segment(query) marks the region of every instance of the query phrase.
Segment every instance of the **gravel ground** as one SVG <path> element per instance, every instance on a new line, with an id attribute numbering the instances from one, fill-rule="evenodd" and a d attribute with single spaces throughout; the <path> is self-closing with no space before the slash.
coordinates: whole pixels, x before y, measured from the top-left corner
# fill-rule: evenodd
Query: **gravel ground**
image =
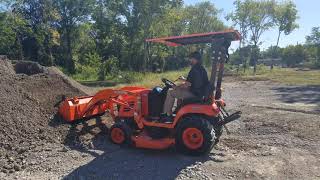
<path id="1" fill-rule="evenodd" d="M 236 82 L 227 80 L 224 85 L 224 95 L 228 108 L 232 111 L 240 110 L 244 113 L 239 121 L 228 124 L 230 134 L 224 133 L 220 142 L 207 157 L 190 157 L 179 154 L 173 149 L 158 151 L 120 147 L 112 144 L 107 140 L 105 126 L 98 125 L 94 121 L 105 121 L 105 118 L 90 121 L 89 126 L 81 125 L 70 127 L 70 134 L 64 138 L 68 139 L 73 138 L 83 144 L 73 144 L 45 143 L 29 151 L 25 159 L 28 163 L 25 169 L 11 174 L 0 173 L 0 179 L 77 179 L 81 180 L 90 179 L 320 179 L 320 86 L 288 86 L 266 81 Z"/>

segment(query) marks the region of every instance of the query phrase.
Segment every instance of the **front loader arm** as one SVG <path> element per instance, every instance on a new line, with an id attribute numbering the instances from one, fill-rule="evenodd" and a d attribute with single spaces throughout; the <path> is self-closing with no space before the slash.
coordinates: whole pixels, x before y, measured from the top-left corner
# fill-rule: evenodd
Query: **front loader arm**
<path id="1" fill-rule="evenodd" d="M 87 117 L 87 113 L 91 111 L 90 110 L 94 108 L 94 106 L 98 105 L 101 103 L 106 103 L 108 104 L 107 108 L 111 108 L 109 105 L 109 103 L 113 101 L 113 99 L 120 95 L 131 94 L 133 93 L 126 91 L 122 90 L 104 89 L 106 90 L 102 90 L 95 94 L 92 98 L 87 104 L 85 108 L 80 115 L 80 117 Z M 130 105 L 125 102 L 120 102 L 117 100 L 115 100 L 117 104 L 128 105 L 128 106 Z"/>
<path id="2" fill-rule="evenodd" d="M 114 103 L 123 105 L 129 107 L 129 103 L 122 101 L 117 98 L 121 95 L 131 95 L 134 93 L 124 90 L 120 90 L 106 89 L 100 91 L 93 96 L 76 97 L 65 99 L 61 104 L 59 108 L 59 113 L 63 118 L 65 120 L 69 122 L 71 122 L 79 119 L 88 118 L 92 117 L 96 115 L 102 114 L 108 110 L 111 110 L 112 107 L 111 107 Z"/>

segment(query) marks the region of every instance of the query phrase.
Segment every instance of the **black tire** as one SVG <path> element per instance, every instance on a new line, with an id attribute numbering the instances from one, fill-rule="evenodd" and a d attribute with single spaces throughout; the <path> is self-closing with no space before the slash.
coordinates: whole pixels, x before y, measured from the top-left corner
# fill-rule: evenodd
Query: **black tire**
<path id="1" fill-rule="evenodd" d="M 176 139 L 176 146 L 177 150 L 185 154 L 190 155 L 198 156 L 199 155 L 203 155 L 209 153 L 212 149 L 215 144 L 216 137 L 215 136 L 215 130 L 212 124 L 206 119 L 200 116 L 195 115 L 193 116 L 188 116 L 181 119 L 177 127 L 176 128 L 175 141 Z M 202 145 L 198 148 L 194 149 L 190 149 L 185 143 L 183 139 L 183 135 L 184 131 L 189 128 L 195 128 L 201 132 L 203 136 L 203 140 Z"/>
<path id="2" fill-rule="evenodd" d="M 223 126 L 219 126 L 214 128 L 215 130 L 215 136 L 216 136 L 215 140 L 214 145 L 218 144 L 220 140 L 220 138 L 223 132 Z"/>
<path id="3" fill-rule="evenodd" d="M 113 125 L 112 125 L 109 131 L 109 137 L 110 141 L 114 143 L 114 144 L 123 145 L 131 145 L 132 141 L 131 139 L 132 133 L 132 129 L 124 122 L 117 122 Z M 122 142 L 116 141 L 112 138 L 112 131 L 117 128 L 117 129 L 121 129 L 124 135 L 124 140 Z"/>

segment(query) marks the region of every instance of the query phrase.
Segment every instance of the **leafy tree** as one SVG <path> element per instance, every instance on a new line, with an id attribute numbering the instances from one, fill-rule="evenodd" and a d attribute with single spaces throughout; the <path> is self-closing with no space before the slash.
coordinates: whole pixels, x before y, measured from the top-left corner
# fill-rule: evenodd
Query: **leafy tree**
<path id="1" fill-rule="evenodd" d="M 252 40 L 254 47 L 255 45 L 254 49 L 258 49 L 258 45 L 260 45 L 260 38 L 263 33 L 268 30 L 272 27 L 274 26 L 273 16 L 274 12 L 274 8 L 275 4 L 274 1 L 269 0 L 257 1 L 250 0 L 246 0 L 247 3 L 250 10 L 248 14 L 249 18 L 248 19 L 249 28 L 251 32 L 251 42 Z M 256 69 L 257 61 L 256 57 L 259 55 L 255 54 L 254 55 L 252 61 L 254 68 L 254 74 L 256 73 Z M 258 51 L 253 51 L 256 52 Z"/>
<path id="2" fill-rule="evenodd" d="M 51 0 L 25 0 L 23 1 L 16 1 L 12 6 L 14 17 L 18 19 L 22 18 L 26 25 L 30 29 L 31 33 L 26 33 L 16 30 L 18 38 L 21 42 L 25 57 L 30 60 L 36 61 L 44 65 L 52 65 L 53 63 L 52 48 L 55 42 L 53 34 L 55 33 L 54 29 L 52 28 L 52 24 L 55 19 L 55 16 Z"/>
<path id="3" fill-rule="evenodd" d="M 97 6 L 93 12 L 92 19 L 94 20 L 93 29 L 93 33 L 98 54 L 101 56 L 102 63 L 106 63 L 110 57 L 114 57 L 118 59 L 121 58 L 123 47 L 125 44 L 125 25 L 122 19 L 122 12 L 123 8 L 122 6 L 123 2 L 121 1 L 101 0 L 97 2 Z"/>
<path id="4" fill-rule="evenodd" d="M 237 55 L 237 59 L 238 63 L 236 64 L 241 64 L 242 62 L 245 71 L 246 66 L 244 64 L 246 64 L 246 58 L 244 57 L 244 53 L 242 47 L 244 47 L 246 42 L 249 29 L 249 16 L 248 16 L 250 9 L 250 5 L 249 1 L 241 2 L 243 1 L 237 0 L 235 2 L 234 0 L 235 11 L 230 13 L 226 17 L 227 20 L 231 20 L 232 21 L 234 26 L 238 28 L 241 35 L 241 37 L 239 45 L 239 51 Z"/>
<path id="5" fill-rule="evenodd" d="M 0 13 L 0 54 L 6 54 L 9 58 L 16 59 L 23 59 L 23 51 L 21 42 L 22 40 L 22 36 L 27 34 L 30 33 L 30 29 L 26 26 L 26 21 L 22 18 L 16 15 L 11 13 L 3 12 L 4 13 Z"/>
<path id="6" fill-rule="evenodd" d="M 208 1 L 203 2 L 188 6 L 183 6 L 182 0 L 75 0 L 0 0 L 0 54 L 7 54 L 10 58 L 36 61 L 44 65 L 60 65 L 70 73 L 82 73 L 84 78 L 91 78 L 99 76 L 102 81 L 106 75 L 114 75 L 120 70 L 130 70 L 139 71 L 152 70 L 161 71 L 180 68 L 186 66 L 185 56 L 189 51 L 199 49 L 203 51 L 209 51 L 209 46 L 202 45 L 174 48 L 161 45 L 153 45 L 150 51 L 145 51 L 148 46 L 144 39 L 156 37 L 223 30 L 225 26 L 218 16 L 221 11 Z"/>
<path id="7" fill-rule="evenodd" d="M 306 60 L 307 59 L 307 55 L 305 49 L 302 45 L 298 45 L 294 46 L 295 45 L 290 45 L 283 49 L 282 54 L 282 61 L 289 67 L 293 67 Z"/>
<path id="8" fill-rule="evenodd" d="M 275 27 L 276 25 L 278 30 L 278 35 L 277 40 L 276 47 L 278 47 L 281 34 L 284 32 L 285 36 L 286 35 L 290 34 L 293 30 L 299 27 L 297 23 L 295 21 L 298 19 L 296 5 L 291 1 L 285 1 L 285 2 L 278 4 L 275 5 L 274 18 Z M 273 63 L 272 61 L 271 68 L 272 70 L 273 68 Z M 274 53 L 279 54 L 275 51 L 278 49 L 273 49 L 275 50 Z"/>
<path id="9" fill-rule="evenodd" d="M 216 31 L 220 31 L 226 28 L 223 23 L 218 17 L 218 14 L 222 11 L 218 9 L 212 3 L 208 1 L 204 1 L 191 6 L 187 6 L 185 9 L 186 13 L 186 32 L 189 34 L 194 33 L 211 32 Z M 209 46 L 202 44 L 200 44 L 196 46 L 200 51 L 201 55 L 206 50 L 208 50 Z"/>
<path id="10" fill-rule="evenodd" d="M 249 29 L 249 17 L 248 15 L 250 10 L 249 1 L 245 1 L 243 2 L 240 0 L 236 0 L 235 2 L 234 0 L 235 11 L 232 12 L 227 15 L 226 18 L 227 20 L 231 20 L 232 21 L 234 26 L 238 28 L 241 35 L 242 36 L 240 40 L 239 47 L 240 48 L 245 45 L 245 43 Z"/>
<path id="11" fill-rule="evenodd" d="M 312 30 L 311 35 L 307 36 L 306 39 L 306 43 L 309 44 L 320 46 L 320 27 L 313 27 Z"/>
<path id="12" fill-rule="evenodd" d="M 262 55 L 263 58 L 277 58 L 281 56 L 281 51 L 283 50 L 279 47 L 275 46 L 271 46 L 269 47 L 264 51 L 263 51 L 261 55 Z"/>
<path id="13" fill-rule="evenodd" d="M 92 10 L 94 4 L 94 0 L 54 0 L 54 6 L 57 11 L 59 18 L 55 23 L 61 35 L 61 49 L 65 63 L 64 65 L 70 73 L 75 71 L 75 65 L 73 57 L 73 45 L 74 39 L 76 39 L 78 35 L 76 29 L 79 24 L 88 20 Z"/>
<path id="14" fill-rule="evenodd" d="M 251 39 L 254 45 L 256 46 L 260 44 L 260 38 L 263 33 L 268 30 L 272 27 L 274 26 L 273 18 L 274 8 L 274 2 L 272 1 L 257 1 L 247 0 L 248 5 L 250 10 L 248 14 L 249 18 L 248 19 L 249 28 L 251 32 Z"/>
<path id="15" fill-rule="evenodd" d="M 175 35 L 177 36 L 182 34 L 185 30 L 186 24 L 185 16 L 185 12 L 183 8 L 179 7 L 173 7 L 175 8 L 166 9 L 164 13 L 153 21 L 150 28 L 150 33 L 152 37 L 163 37 Z M 180 54 L 176 48 L 172 48 L 158 44 L 146 44 L 146 60 L 147 68 L 153 71 L 163 71 L 166 69 L 172 69 L 176 66 L 175 62 L 179 62 L 179 59 L 184 59 L 175 57 Z"/>
<path id="16" fill-rule="evenodd" d="M 313 27 L 312 30 L 311 34 L 307 36 L 306 37 L 306 44 L 310 46 L 315 48 L 316 50 L 316 54 L 315 52 L 316 56 L 315 57 L 317 65 L 320 66 L 320 27 Z"/>
<path id="17" fill-rule="evenodd" d="M 89 54 L 96 54 L 97 52 L 96 44 L 95 42 L 95 38 L 91 35 L 94 30 L 93 25 L 93 24 L 88 22 L 78 25 L 78 26 L 75 31 L 77 31 L 74 33 L 78 35 L 78 37 L 74 39 L 73 44 L 73 58 L 76 66 L 77 68 L 77 64 L 84 65 L 88 65 L 93 66 L 98 65 L 94 63 L 92 64 L 86 60 L 85 61 L 85 57 Z M 63 65 L 63 62 L 59 62 L 62 63 Z"/>
<path id="18" fill-rule="evenodd" d="M 273 19 L 275 2 L 271 0 L 261 0 L 257 1 L 251 0 L 245 0 L 243 1 L 239 0 L 234 1 L 235 11 L 227 15 L 226 19 L 231 20 L 234 24 L 234 26 L 239 27 L 240 32 L 242 35 L 242 39 L 240 40 L 239 49 L 240 49 L 239 54 L 240 58 L 244 60 L 243 56 L 243 52 L 241 51 L 241 47 L 244 46 L 248 35 L 250 36 L 250 39 L 254 47 L 250 48 L 251 55 L 250 62 L 254 67 L 254 75 L 256 72 L 257 57 L 259 56 L 259 52 L 260 38 L 263 33 L 269 29 L 274 26 L 274 21 Z"/>
<path id="19" fill-rule="evenodd" d="M 194 33 L 209 32 L 223 30 L 225 27 L 222 21 L 218 19 L 218 14 L 222 11 L 217 9 L 214 5 L 208 1 L 204 1 L 196 4 L 195 5 L 187 6 L 185 10 L 186 12 L 186 31 L 189 33 Z"/>
<path id="20" fill-rule="evenodd" d="M 281 34 L 284 32 L 285 35 L 287 35 L 291 33 L 294 30 L 299 27 L 296 21 L 298 18 L 296 6 L 292 1 L 285 1 L 285 2 L 278 4 L 275 6 L 274 17 L 275 26 L 277 26 L 278 30 L 278 34 L 276 46 L 278 46 Z"/>

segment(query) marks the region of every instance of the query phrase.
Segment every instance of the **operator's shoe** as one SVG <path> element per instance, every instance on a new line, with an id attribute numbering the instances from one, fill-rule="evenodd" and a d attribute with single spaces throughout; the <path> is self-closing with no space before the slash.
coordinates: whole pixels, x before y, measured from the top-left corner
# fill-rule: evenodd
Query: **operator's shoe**
<path id="1" fill-rule="evenodd" d="M 158 120 L 162 123 L 172 123 L 174 119 L 175 118 L 171 115 L 163 114 L 160 115 L 160 120 Z"/>

